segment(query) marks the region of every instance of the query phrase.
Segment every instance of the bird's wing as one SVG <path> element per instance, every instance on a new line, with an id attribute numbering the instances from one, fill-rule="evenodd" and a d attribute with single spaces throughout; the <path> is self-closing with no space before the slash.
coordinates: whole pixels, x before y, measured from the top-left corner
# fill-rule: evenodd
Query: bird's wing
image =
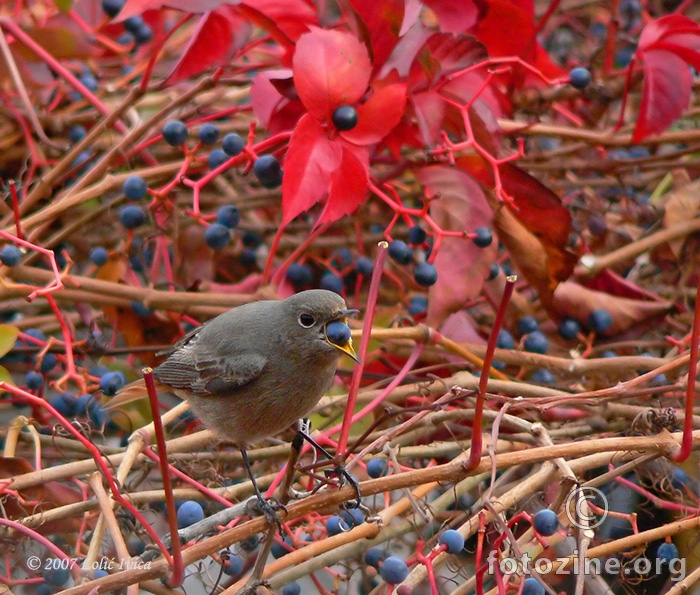
<path id="1" fill-rule="evenodd" d="M 154 370 L 154 374 L 159 381 L 177 389 L 189 390 L 196 394 L 204 396 L 226 396 L 257 378 L 261 373 L 267 363 L 267 358 L 255 352 L 232 354 L 213 353 L 201 347 L 195 349 L 196 341 L 190 341 L 172 353 L 169 358 Z"/>

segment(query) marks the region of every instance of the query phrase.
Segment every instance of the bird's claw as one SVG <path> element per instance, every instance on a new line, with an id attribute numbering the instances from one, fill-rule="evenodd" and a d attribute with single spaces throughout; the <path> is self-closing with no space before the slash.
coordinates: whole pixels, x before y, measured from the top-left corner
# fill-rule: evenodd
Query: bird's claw
<path id="1" fill-rule="evenodd" d="M 256 496 L 250 500 L 248 506 L 256 511 L 259 514 L 263 514 L 270 525 L 276 524 L 280 533 L 282 533 L 282 527 L 281 520 L 276 511 L 284 511 L 285 515 L 287 511 L 286 507 L 274 498 L 267 499 Z"/>
<path id="2" fill-rule="evenodd" d="M 355 501 L 352 503 L 346 503 L 346 508 L 361 508 L 361 493 L 359 483 L 355 477 L 342 465 L 336 465 L 332 468 L 325 471 L 327 477 L 335 476 L 339 478 L 341 486 L 347 483 L 352 486 L 355 492 Z"/>

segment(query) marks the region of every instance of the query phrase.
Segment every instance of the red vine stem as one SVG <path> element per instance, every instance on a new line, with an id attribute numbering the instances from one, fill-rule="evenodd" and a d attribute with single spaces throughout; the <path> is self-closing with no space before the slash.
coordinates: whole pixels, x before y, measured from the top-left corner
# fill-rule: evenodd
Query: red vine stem
<path id="1" fill-rule="evenodd" d="M 506 278 L 506 283 L 489 338 L 479 381 L 478 393 L 474 415 L 471 447 L 469 459 L 466 466 L 467 471 L 477 467 L 480 462 L 483 450 L 483 442 L 481 429 L 486 390 L 499 332 L 502 326 L 506 311 L 518 276 L 512 275 Z"/>
<path id="2" fill-rule="evenodd" d="M 671 457 L 674 462 L 681 462 L 687 459 L 692 450 L 693 417 L 697 369 L 700 341 L 700 277 L 697 283 L 697 288 L 690 347 L 690 355 L 688 365 L 688 376 L 686 393 L 685 414 L 682 443 L 680 451 Z"/>
<path id="3" fill-rule="evenodd" d="M 153 369 L 145 368 L 143 372 L 153 419 L 154 431 L 158 448 L 158 461 L 163 482 L 168 520 L 171 536 L 172 558 L 169 560 L 172 570 L 168 585 L 175 588 L 182 584 L 184 577 L 184 567 L 180 540 L 178 532 L 176 512 L 172 490 L 172 484 L 169 467 L 167 460 L 167 449 L 162 421 L 159 412 L 159 406 L 157 393 L 153 376 Z"/>
<path id="4" fill-rule="evenodd" d="M 337 452 L 344 457 L 351 425 L 353 420 L 352 412 L 354 411 L 364 367 L 369 345 L 381 280 L 384 266 L 388 253 L 388 243 L 383 241 L 378 243 L 378 252 L 376 257 L 368 294 L 362 333 L 358 355 L 362 363 L 356 364 L 350 386 L 345 409 L 345 413 L 338 442 Z"/>

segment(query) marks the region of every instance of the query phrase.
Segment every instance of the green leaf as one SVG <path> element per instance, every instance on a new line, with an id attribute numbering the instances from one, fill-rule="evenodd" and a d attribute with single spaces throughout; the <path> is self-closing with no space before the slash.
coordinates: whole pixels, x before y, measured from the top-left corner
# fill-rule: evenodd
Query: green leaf
<path id="1" fill-rule="evenodd" d="M 19 334 L 19 330 L 16 326 L 2 324 L 0 327 L 0 358 L 6 354 L 12 349 Z"/>
<path id="2" fill-rule="evenodd" d="M 55 3 L 57 7 L 60 11 L 64 13 L 68 13 L 72 7 L 73 1 L 74 0 L 54 0 Z"/>
<path id="3" fill-rule="evenodd" d="M 0 365 L 0 383 L 6 383 L 9 385 L 15 386 L 15 383 L 10 374 L 8 370 L 4 367 Z M 1 391 L 0 389 L 0 394 L 3 394 L 7 391 Z"/>

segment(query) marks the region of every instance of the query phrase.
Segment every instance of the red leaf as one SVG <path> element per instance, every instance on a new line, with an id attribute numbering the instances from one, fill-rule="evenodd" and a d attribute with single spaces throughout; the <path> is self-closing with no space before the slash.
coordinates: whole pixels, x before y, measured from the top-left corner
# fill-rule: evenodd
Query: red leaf
<path id="1" fill-rule="evenodd" d="M 434 146 L 443 127 L 443 120 L 445 116 L 446 106 L 444 100 L 438 92 L 433 90 L 426 91 L 413 94 L 411 98 L 415 115 L 423 144 L 426 146 Z"/>
<path id="2" fill-rule="evenodd" d="M 302 35 L 297 43 L 293 60 L 294 80 L 300 99 L 309 112 L 322 121 L 328 121 L 334 109 L 340 105 L 356 103 L 363 95 L 367 89 L 371 74 L 371 65 L 366 47 L 348 32 L 313 28 L 309 33 Z"/>
<path id="3" fill-rule="evenodd" d="M 241 4 L 253 9 L 265 17 L 267 21 L 263 22 L 253 21 L 269 33 L 273 33 L 270 26 L 281 31 L 289 40 L 296 42 L 300 36 L 309 31 L 311 27 L 319 25 L 318 18 L 313 6 L 303 0 L 244 0 Z"/>
<path id="4" fill-rule="evenodd" d="M 375 91 L 366 102 L 356 106 L 358 114 L 358 123 L 352 130 L 340 132 L 340 136 L 353 143 L 360 145 L 374 144 L 382 140 L 400 121 L 404 113 L 406 102 L 406 85 L 402 83 L 385 85 Z"/>
<path id="5" fill-rule="evenodd" d="M 283 69 L 266 71 L 258 74 L 253 81 L 251 88 L 251 104 L 255 115 L 267 129 L 273 113 L 285 99 L 272 82 L 273 79 L 291 80 L 292 74 L 291 70 Z"/>
<path id="6" fill-rule="evenodd" d="M 633 135 L 633 142 L 639 142 L 648 135 L 661 132 L 680 116 L 689 103 L 692 86 L 692 76 L 689 71 L 688 64 L 700 68 L 700 26 L 687 17 L 677 14 L 665 16 L 650 22 L 642 31 L 635 57 L 642 60 L 644 75 L 639 115 Z M 628 68 L 634 67 L 632 62 Z"/>
<path id="7" fill-rule="evenodd" d="M 165 7 L 191 13 L 203 13 L 214 10 L 226 4 L 230 4 L 229 0 L 198 0 L 196 4 L 190 0 L 126 0 L 126 3 L 115 19 L 118 22 L 130 17 L 141 14 L 148 10 L 158 10 Z"/>
<path id="8" fill-rule="evenodd" d="M 444 32 L 453 33 L 462 33 L 472 28 L 483 15 L 488 4 L 483 0 L 423 0 L 423 3 L 434 12 L 438 19 L 440 30 Z"/>
<path id="9" fill-rule="evenodd" d="M 484 60 L 488 57 L 482 44 L 475 38 L 469 35 L 456 35 L 445 33 L 436 33 L 428 39 L 412 64 L 410 73 L 411 89 L 422 90 L 427 86 L 431 86 L 439 79 L 464 69 L 476 63 Z"/>
<path id="10" fill-rule="evenodd" d="M 539 69 L 544 75 L 552 78 L 564 74 L 565 70 L 554 64 L 538 42 L 535 35 L 536 31 L 531 2 L 520 2 L 504 0 L 490 0 L 487 15 L 478 23 L 475 33 L 477 37 L 486 47 L 489 55 L 493 57 L 519 57 Z M 543 81 L 521 67 L 514 67 L 514 75 L 520 86 L 525 82 L 541 86 L 545 85 Z"/>
<path id="11" fill-rule="evenodd" d="M 427 324 L 437 327 L 451 314 L 461 309 L 465 303 L 479 295 L 497 251 L 496 244 L 483 249 L 477 247 L 471 240 L 453 237 L 445 237 L 433 263 L 438 271 L 438 282 L 430 288 Z M 462 171 L 445 165 L 421 167 L 416 174 L 418 181 L 424 186 L 426 196 L 435 197 L 430 204 L 430 215 L 444 230 L 459 231 L 472 231 L 478 227 L 490 225 L 493 215 L 480 187 L 471 177 Z"/>
<path id="12" fill-rule="evenodd" d="M 633 143 L 637 143 L 651 134 L 659 133 L 666 129 L 676 118 L 680 116 L 689 103 L 692 84 L 692 76 L 686 63 L 676 55 L 667 51 L 655 50 L 646 53 L 643 61 L 644 73 L 643 86 L 638 118 L 632 139 Z"/>
<path id="13" fill-rule="evenodd" d="M 317 225 L 324 222 L 333 222 L 353 212 L 366 198 L 369 178 L 369 154 L 365 148 L 356 146 L 340 141 L 342 148 L 342 157 L 340 165 L 332 175 L 328 201 L 318 220 Z"/>
<path id="14" fill-rule="evenodd" d="M 318 120 L 310 114 L 305 114 L 298 123 L 290 140 L 289 149 L 285 158 L 282 191 L 283 226 L 324 198 L 333 172 L 337 170 L 343 159 L 340 143 L 329 140 L 325 131 Z"/>
<path id="15" fill-rule="evenodd" d="M 387 59 L 396 45 L 404 18 L 405 6 L 404 0 L 385 0 L 379 3 L 374 0 L 351 0 L 350 3 L 367 31 L 368 38 L 374 69 L 377 70 Z"/>
<path id="16" fill-rule="evenodd" d="M 250 36 L 252 29 L 250 22 L 242 17 L 233 6 L 224 6 L 216 10 L 204 14 L 201 18 L 180 58 L 165 82 L 169 84 L 200 74 L 211 67 L 222 66 L 229 62 L 235 53 L 244 46 Z"/>

